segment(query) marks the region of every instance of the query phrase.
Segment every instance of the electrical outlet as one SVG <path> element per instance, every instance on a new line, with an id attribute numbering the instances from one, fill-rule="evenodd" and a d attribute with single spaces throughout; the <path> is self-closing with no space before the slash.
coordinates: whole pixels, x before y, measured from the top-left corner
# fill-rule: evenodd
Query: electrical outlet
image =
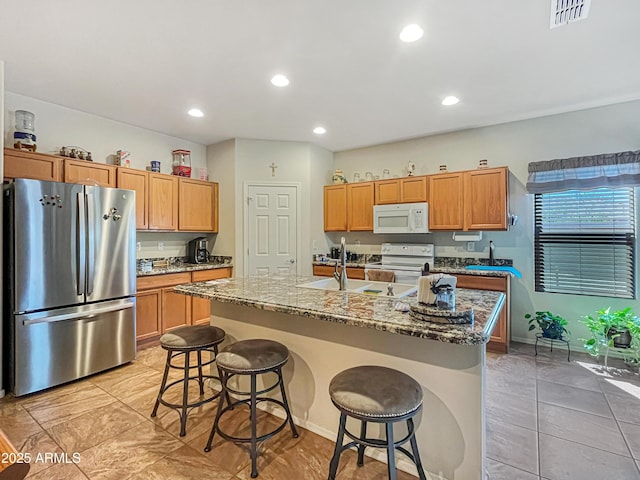
<path id="1" fill-rule="evenodd" d="M 136 247 L 138 252 L 141 251 L 141 242 L 137 242 Z"/>
<path id="2" fill-rule="evenodd" d="M 475 242 L 469 241 L 471 242 L 467 242 L 467 251 L 471 252 L 475 251 Z"/>
<path id="3" fill-rule="evenodd" d="M 164 249 L 164 242 L 159 241 L 158 244 L 158 250 L 161 251 Z"/>
<path id="4" fill-rule="evenodd" d="M 314 252 L 317 251 L 318 247 L 317 244 L 317 240 L 312 240 L 312 248 Z"/>

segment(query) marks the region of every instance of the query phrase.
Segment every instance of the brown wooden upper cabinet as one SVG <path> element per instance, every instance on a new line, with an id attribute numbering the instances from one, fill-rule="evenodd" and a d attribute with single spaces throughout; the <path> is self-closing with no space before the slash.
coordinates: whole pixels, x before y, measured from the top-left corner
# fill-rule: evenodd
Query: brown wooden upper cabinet
<path id="1" fill-rule="evenodd" d="M 373 231 L 374 182 L 361 182 L 357 183 L 324 186 L 324 221 L 325 231 Z"/>
<path id="2" fill-rule="evenodd" d="M 427 176 L 417 176 L 413 177 L 407 177 L 374 181 L 375 193 L 375 204 L 379 205 L 382 204 L 408 203 L 423 202 L 427 202 Z"/>
<path id="3" fill-rule="evenodd" d="M 483 169 L 465 172 L 464 179 L 465 219 L 465 230 L 507 230 L 508 202 L 508 170 L 506 166 L 501 168 Z"/>
<path id="4" fill-rule="evenodd" d="M 4 176 L 5 180 L 17 178 L 26 178 L 51 181 L 62 181 L 62 158 L 46 154 L 36 153 L 8 148 L 4 148 Z"/>
<path id="5" fill-rule="evenodd" d="M 503 167 L 451 173 L 445 173 L 428 176 L 429 182 L 429 230 L 507 230 L 508 194 L 508 167 Z"/>
<path id="6" fill-rule="evenodd" d="M 347 184 L 347 231 L 373 231 L 373 215 L 374 193 L 374 187 L 373 182 L 363 182 L 359 183 Z"/>
<path id="7" fill-rule="evenodd" d="M 218 232 L 218 184 L 194 179 L 180 177 L 178 182 L 179 186 L 179 197 L 178 229 L 186 231 Z"/>
<path id="8" fill-rule="evenodd" d="M 463 230 L 464 226 L 463 207 L 463 172 L 447 173 L 432 175 L 428 176 L 429 188 L 429 230 Z"/>
<path id="9" fill-rule="evenodd" d="M 136 191 L 136 230 L 142 230 L 148 229 L 148 194 L 149 174 L 147 171 L 134 169 L 123 167 L 117 167 L 117 187 Z"/>
<path id="10" fill-rule="evenodd" d="M 157 173 L 149 173 L 149 190 L 148 199 L 149 203 L 148 214 L 148 226 L 150 230 L 177 230 L 178 226 L 178 177 L 174 176 Z"/>
<path id="11" fill-rule="evenodd" d="M 347 184 L 341 184 L 339 185 L 324 186 L 324 231 L 347 231 Z"/>
<path id="12" fill-rule="evenodd" d="M 96 184 L 105 187 L 116 187 L 116 166 L 92 162 L 92 161 L 69 159 L 64 159 L 64 182 L 69 183 L 78 183 L 92 185 Z"/>

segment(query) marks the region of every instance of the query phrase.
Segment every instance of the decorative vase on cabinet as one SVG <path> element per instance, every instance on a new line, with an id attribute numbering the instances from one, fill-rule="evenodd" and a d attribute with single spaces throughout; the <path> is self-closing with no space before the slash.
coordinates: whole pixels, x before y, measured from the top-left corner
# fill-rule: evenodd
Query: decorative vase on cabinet
<path id="1" fill-rule="evenodd" d="M 341 169 L 336 169 L 332 177 L 332 180 L 333 184 L 343 184 L 347 183 L 347 181 Z"/>

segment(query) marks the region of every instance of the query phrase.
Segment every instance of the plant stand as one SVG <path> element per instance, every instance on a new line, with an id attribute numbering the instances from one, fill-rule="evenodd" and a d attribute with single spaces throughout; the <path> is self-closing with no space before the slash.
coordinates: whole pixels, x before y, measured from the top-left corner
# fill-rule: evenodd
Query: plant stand
<path id="1" fill-rule="evenodd" d="M 610 349 L 616 352 L 622 354 L 622 359 L 628 367 L 630 363 L 631 354 L 630 356 L 629 353 L 631 349 L 628 347 L 609 347 L 607 344 L 605 348 L 604 365 L 606 367 L 608 367 L 608 356 Z"/>
<path id="2" fill-rule="evenodd" d="M 550 344 L 550 351 L 553 352 L 553 345 L 554 341 L 563 343 L 566 345 L 568 354 L 567 361 L 570 362 L 570 355 L 571 353 L 569 341 L 561 338 L 557 339 L 553 339 L 545 337 L 541 333 L 536 334 L 535 352 L 535 356 L 539 355 L 538 354 L 537 349 L 539 340 L 546 344 Z M 606 358 L 605 360 L 605 366 L 606 364 Z"/>

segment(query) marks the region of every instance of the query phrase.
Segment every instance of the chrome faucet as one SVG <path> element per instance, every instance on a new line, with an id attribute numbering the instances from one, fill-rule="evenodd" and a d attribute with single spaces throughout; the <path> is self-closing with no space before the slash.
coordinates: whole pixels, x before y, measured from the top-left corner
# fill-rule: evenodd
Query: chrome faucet
<path id="1" fill-rule="evenodd" d="M 339 256 L 338 260 L 335 265 L 334 278 L 339 284 L 339 290 L 342 291 L 346 290 L 348 280 L 346 270 L 346 258 L 347 258 L 345 237 L 341 237 L 341 244 Z M 342 269 L 339 272 L 339 267 Z"/>

